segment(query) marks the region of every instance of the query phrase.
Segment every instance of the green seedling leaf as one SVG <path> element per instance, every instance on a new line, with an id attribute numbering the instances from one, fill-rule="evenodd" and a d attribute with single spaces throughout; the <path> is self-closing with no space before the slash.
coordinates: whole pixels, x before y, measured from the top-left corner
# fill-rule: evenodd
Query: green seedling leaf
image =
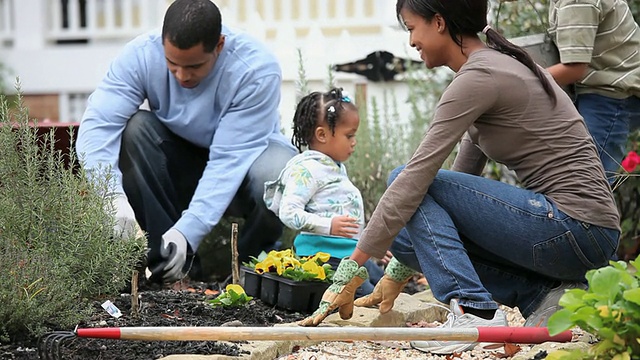
<path id="1" fill-rule="evenodd" d="M 580 289 L 572 289 L 564 293 L 559 301 L 559 305 L 566 309 L 575 310 L 584 305 L 583 298 L 587 291 Z"/>
<path id="2" fill-rule="evenodd" d="M 306 272 L 298 268 L 288 268 L 282 273 L 282 277 L 283 277 L 296 281 L 311 281 L 318 280 L 317 275 L 313 273 Z"/>
<path id="3" fill-rule="evenodd" d="M 586 323 L 589 328 L 596 330 L 600 330 L 603 325 L 603 319 L 596 309 L 586 307 L 581 309 L 574 315 L 576 319 L 578 319 L 583 322 Z"/>
<path id="4" fill-rule="evenodd" d="M 637 258 L 634 260 L 629 261 L 630 265 L 633 266 L 634 269 L 639 269 L 640 267 L 640 258 Z M 640 275 L 636 271 L 636 276 Z"/>
<path id="5" fill-rule="evenodd" d="M 241 300 L 245 294 L 243 293 L 240 294 L 235 292 L 234 290 L 229 290 L 228 293 L 229 297 L 233 303 L 235 303 Z"/>
<path id="6" fill-rule="evenodd" d="M 559 334 L 575 326 L 574 322 L 571 318 L 573 314 L 573 311 L 566 309 L 561 309 L 555 313 L 549 318 L 547 326 L 549 330 L 549 334 L 552 336 Z"/>
<path id="7" fill-rule="evenodd" d="M 594 273 L 589 286 L 593 292 L 605 296 L 609 299 L 615 299 L 615 296 L 620 293 L 621 271 L 612 267 L 605 267 L 596 270 Z"/>
<path id="8" fill-rule="evenodd" d="M 607 328 L 602 328 L 598 333 L 599 337 L 604 340 L 607 341 L 611 341 L 613 344 L 613 340 L 616 335 L 615 331 L 611 329 Z"/>
<path id="9" fill-rule="evenodd" d="M 623 299 L 624 299 L 633 303 L 640 305 L 640 288 L 636 288 L 634 289 L 626 290 L 623 294 Z"/>
<path id="10" fill-rule="evenodd" d="M 611 261 L 610 264 L 613 267 L 619 270 L 626 270 L 628 267 L 626 262 L 622 261 Z"/>
<path id="11" fill-rule="evenodd" d="M 246 304 L 254 298 L 245 294 L 243 287 L 237 285 L 231 284 L 226 286 L 226 290 L 217 297 L 209 301 L 210 304 L 215 307 L 217 306 L 230 307 L 238 307 L 242 306 Z"/>

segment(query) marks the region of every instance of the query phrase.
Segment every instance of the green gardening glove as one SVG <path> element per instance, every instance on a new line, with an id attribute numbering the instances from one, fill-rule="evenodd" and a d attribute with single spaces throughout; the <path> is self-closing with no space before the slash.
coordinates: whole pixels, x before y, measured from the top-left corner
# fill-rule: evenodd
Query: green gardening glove
<path id="1" fill-rule="evenodd" d="M 369 307 L 379 304 L 379 310 L 381 314 L 389 312 L 392 308 L 396 299 L 407 283 L 416 272 L 412 269 L 401 263 L 394 257 L 390 261 L 385 270 L 385 273 L 381 280 L 377 283 L 372 293 L 364 297 L 355 300 L 354 305 L 361 307 Z"/>
<path id="2" fill-rule="evenodd" d="M 299 322 L 298 325 L 303 326 L 316 326 L 320 323 L 334 310 L 338 307 L 341 318 L 345 320 L 351 318 L 353 314 L 354 300 L 356 290 L 364 281 L 368 279 L 368 273 L 365 267 L 359 266 L 356 261 L 345 258 L 340 263 L 336 271 L 333 276 L 333 283 L 324 293 L 318 308 L 313 314 Z"/>

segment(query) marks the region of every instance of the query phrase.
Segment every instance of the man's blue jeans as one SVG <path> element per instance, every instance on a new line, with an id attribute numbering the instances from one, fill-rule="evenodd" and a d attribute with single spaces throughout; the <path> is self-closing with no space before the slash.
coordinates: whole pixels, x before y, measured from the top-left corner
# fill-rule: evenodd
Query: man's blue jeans
<path id="1" fill-rule="evenodd" d="M 595 94 L 581 94 L 576 97 L 575 104 L 579 112 L 583 117 L 588 129 L 594 140 L 607 177 L 610 184 L 613 184 L 620 169 L 620 163 L 626 154 L 625 150 L 629 132 L 640 127 L 640 98 L 634 96 L 623 99 L 617 99 Z"/>
<path id="2" fill-rule="evenodd" d="M 424 274 L 436 299 L 445 303 L 456 297 L 461 305 L 479 309 L 495 309 L 499 303 L 512 307 L 518 306 L 525 318 L 532 313 L 551 289 L 561 281 L 583 282 L 587 270 L 606 265 L 617 248 L 619 232 L 574 220 L 562 212 L 543 195 L 494 180 L 453 171 L 440 170 L 423 201 L 413 216 L 395 239 L 390 251 L 403 263 Z M 403 167 L 392 171 L 389 182 L 393 181 Z"/>
<path id="3" fill-rule="evenodd" d="M 123 187 L 142 229 L 148 233 L 149 252 L 147 258 L 147 265 L 150 269 L 162 261 L 160 254 L 161 236 L 175 224 L 189 204 L 209 158 L 209 149 L 198 147 L 175 135 L 149 111 L 138 111 L 129 121 L 123 134 L 119 165 L 123 175 Z M 246 221 L 239 234 L 238 245 L 239 261 L 248 261 L 250 256 L 256 256 L 263 250 L 271 249 L 282 234 L 283 226 L 275 214 L 267 209 L 262 198 L 265 181 L 276 179 L 288 160 L 295 155 L 291 149 L 275 142 L 270 144 L 264 152 L 253 164 L 226 212 L 226 216 L 242 217 Z M 196 254 L 194 267 L 197 272 L 199 258 Z"/>

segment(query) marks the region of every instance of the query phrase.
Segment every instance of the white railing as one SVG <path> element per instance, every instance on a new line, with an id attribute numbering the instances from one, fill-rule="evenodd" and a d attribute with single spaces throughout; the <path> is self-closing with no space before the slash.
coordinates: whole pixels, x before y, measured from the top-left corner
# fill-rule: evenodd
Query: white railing
<path id="1" fill-rule="evenodd" d="M 388 25 L 389 0 L 216 0 L 215 3 L 221 8 L 223 23 L 249 31 L 262 38 L 274 37 L 278 30 L 284 24 L 294 28 L 297 33 L 303 34 L 309 31 L 310 24 L 321 24 L 322 28 L 329 31 L 347 27 L 353 29 Z M 47 0 L 49 29 L 46 36 L 51 41 L 78 39 L 92 40 L 129 38 L 150 29 L 161 25 L 164 13 L 171 0 Z"/>
<path id="2" fill-rule="evenodd" d="M 51 41 L 59 41 L 80 39 L 89 40 L 116 39 L 127 39 L 160 25 L 165 8 L 171 1 L 149 0 L 47 0 L 47 8 L 49 30 L 46 35 L 47 39 Z"/>
<path id="3" fill-rule="evenodd" d="M 62 120 L 77 120 L 81 114 L 87 94 L 93 91 L 126 41 L 139 34 L 160 26 L 167 7 L 174 0 L 0 0 L 0 32 L 11 24 L 9 35 L 0 39 L 0 62 L 12 72 L 4 78 L 10 85 L 19 75 L 24 94 L 60 94 L 59 112 Z M 392 27 L 396 25 L 394 0 L 213 0 L 221 8 L 223 23 L 246 31 L 265 42 L 279 60 L 283 74 L 283 119 L 290 119 L 295 106 L 296 82 L 299 78 L 298 69 L 298 49 L 302 55 L 306 79 L 316 88 L 322 88 L 328 76 L 329 65 L 354 61 L 363 58 L 372 51 L 385 50 L 403 58 L 409 55 L 407 34 Z M 347 87 L 365 79 L 352 74 L 338 73 L 335 78 Z M 75 46 L 56 45 L 63 42 L 89 43 Z"/>
<path id="4" fill-rule="evenodd" d="M 165 10 L 173 0 L 28 0 L 30 5 L 23 5 L 16 7 L 18 0 L 0 0 L 0 44 L 15 42 L 17 35 L 15 29 L 17 20 L 25 24 L 35 20 L 44 24 L 42 31 L 28 35 L 32 37 L 39 35 L 44 43 L 56 43 L 74 40 L 81 40 L 87 42 L 106 40 L 125 41 L 148 30 L 161 26 Z M 385 26 L 394 25 L 396 19 L 388 13 L 393 10 L 393 0 L 213 0 L 221 9 L 224 23 L 249 32 L 261 39 L 276 39 L 284 26 L 298 38 L 307 36 L 314 27 L 320 27 L 325 36 L 339 35 L 341 31 L 348 31 L 354 34 L 376 31 Z M 24 14 L 28 10 L 32 14 Z"/>
<path id="5" fill-rule="evenodd" d="M 389 0 L 247 0 L 243 1 L 235 0 L 216 0 L 216 4 L 220 6 L 223 17 L 223 21 L 238 26 L 251 25 L 254 20 L 259 19 L 267 31 L 275 30 L 284 23 L 290 24 L 299 30 L 309 29 L 310 24 L 319 23 L 324 28 L 343 28 L 347 25 L 353 28 L 364 26 L 378 26 L 382 25 L 387 14 L 385 12 L 390 8 L 385 4 L 393 1 Z"/>
<path id="6" fill-rule="evenodd" d="M 0 0 L 0 46 L 3 42 L 8 41 L 13 39 L 13 20 L 14 16 L 12 10 L 12 0 Z"/>

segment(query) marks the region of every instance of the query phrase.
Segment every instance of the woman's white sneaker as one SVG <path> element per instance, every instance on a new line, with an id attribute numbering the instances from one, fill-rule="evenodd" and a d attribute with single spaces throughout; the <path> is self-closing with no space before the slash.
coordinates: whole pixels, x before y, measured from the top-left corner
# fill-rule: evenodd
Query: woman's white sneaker
<path id="1" fill-rule="evenodd" d="M 457 299 L 450 300 L 450 312 L 447 316 L 447 321 L 438 328 L 465 328 L 488 327 L 508 326 L 508 322 L 504 313 L 501 309 L 497 309 L 493 318 L 488 320 L 471 314 L 466 314 L 459 305 Z M 453 341 L 413 341 L 409 344 L 414 348 L 421 351 L 436 354 L 449 354 L 472 350 L 478 344 L 477 342 Z"/>

